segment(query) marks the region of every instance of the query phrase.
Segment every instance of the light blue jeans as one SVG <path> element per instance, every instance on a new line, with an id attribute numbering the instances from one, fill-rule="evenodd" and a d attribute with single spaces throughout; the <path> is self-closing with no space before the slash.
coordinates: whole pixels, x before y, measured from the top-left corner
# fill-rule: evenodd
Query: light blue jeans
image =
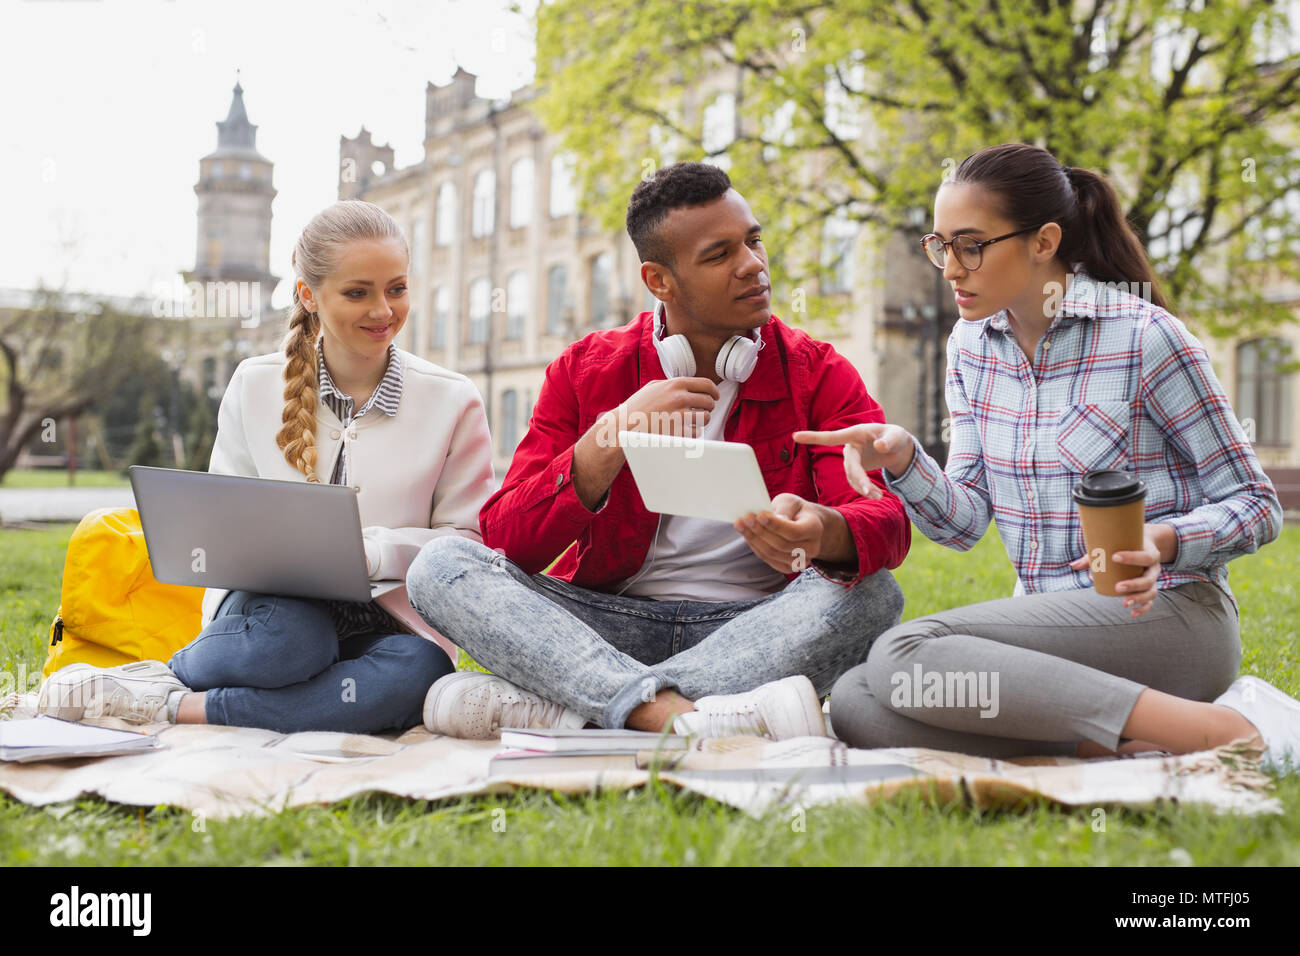
<path id="1" fill-rule="evenodd" d="M 263 728 L 285 733 L 315 731 L 370 733 L 391 729 L 403 730 L 422 723 L 423 702 L 431 684 L 455 669 L 447 655 L 435 643 L 407 633 L 380 633 L 356 636 L 340 642 L 334 624 L 323 602 L 235 590 L 226 596 L 213 619 L 192 642 L 176 652 L 167 665 L 186 686 L 195 691 L 206 691 L 205 712 L 208 723 Z"/>
<path id="2" fill-rule="evenodd" d="M 629 714 L 661 688 L 672 688 L 691 701 L 707 695 L 743 692 L 784 677 L 804 673 L 823 696 L 840 675 L 865 660 L 874 638 L 900 620 L 904 599 L 891 574 L 883 569 L 848 588 L 830 581 L 810 567 L 778 593 L 740 602 L 659 601 L 588 590 L 541 573 L 529 575 L 502 555 L 466 538 L 448 535 L 425 544 L 407 573 L 409 600 L 425 620 L 490 671 L 527 690 L 571 708 L 602 727 L 623 728 Z"/>

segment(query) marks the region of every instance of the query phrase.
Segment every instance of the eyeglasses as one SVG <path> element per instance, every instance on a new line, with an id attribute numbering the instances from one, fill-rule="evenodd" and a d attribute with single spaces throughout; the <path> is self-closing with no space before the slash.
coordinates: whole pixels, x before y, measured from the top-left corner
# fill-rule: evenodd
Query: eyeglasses
<path id="1" fill-rule="evenodd" d="M 969 271 L 976 271 L 982 263 L 982 253 L 985 246 L 1041 228 L 1042 224 L 986 240 L 978 241 L 965 234 L 957 236 L 952 240 L 945 241 L 935 234 L 929 234 L 919 240 L 928 258 L 938 269 L 945 268 L 947 247 L 951 247 L 960 265 Z"/>

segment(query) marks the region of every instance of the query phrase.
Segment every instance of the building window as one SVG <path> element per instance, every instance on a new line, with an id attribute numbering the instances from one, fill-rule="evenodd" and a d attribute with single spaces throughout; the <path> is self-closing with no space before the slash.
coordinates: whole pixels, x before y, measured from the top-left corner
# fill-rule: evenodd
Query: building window
<path id="1" fill-rule="evenodd" d="M 675 137 L 658 124 L 653 124 L 649 130 L 649 138 L 652 153 L 657 153 L 659 157 L 659 166 L 665 166 L 675 163 L 678 155 L 678 145 Z"/>
<path id="2" fill-rule="evenodd" d="M 793 125 L 797 107 L 793 100 L 787 99 L 778 107 L 762 119 L 764 146 L 762 152 L 763 159 L 768 162 L 774 162 L 779 158 L 783 150 L 794 145 L 795 141 Z"/>
<path id="3" fill-rule="evenodd" d="M 1291 445 L 1291 373 L 1282 369 L 1287 359 L 1287 346 L 1280 338 L 1264 338 L 1241 343 L 1237 349 L 1237 411 L 1248 440 L 1263 445 Z"/>
<path id="4" fill-rule="evenodd" d="M 450 324 L 451 312 L 451 289 L 446 286 L 440 286 L 435 290 L 433 302 L 433 316 L 432 349 L 444 349 L 446 345 L 446 331 Z"/>
<path id="5" fill-rule="evenodd" d="M 826 220 L 823 229 L 822 254 L 822 265 L 825 271 L 823 290 L 827 294 L 851 292 L 854 280 L 853 257 L 854 240 L 857 233 L 857 223 L 838 212 Z"/>
<path id="6" fill-rule="evenodd" d="M 443 183 L 439 188 L 437 199 L 435 231 L 435 241 L 438 246 L 450 246 L 454 240 L 456 225 L 456 199 L 457 191 L 455 185 L 449 181 Z"/>
<path id="7" fill-rule="evenodd" d="M 856 140 L 863 132 L 861 103 L 856 96 L 864 90 L 866 85 L 865 65 L 859 61 L 841 65 L 837 72 L 828 67 L 829 76 L 825 88 L 825 121 L 827 128 L 842 141 Z M 854 60 L 861 56 L 860 51 L 854 51 Z"/>
<path id="8" fill-rule="evenodd" d="M 425 274 L 425 266 L 427 235 L 427 226 L 424 218 L 417 218 L 413 223 L 411 228 L 412 240 L 412 262 L 411 275 L 416 276 L 421 276 Z"/>
<path id="9" fill-rule="evenodd" d="M 244 162 L 239 164 L 239 178 L 243 180 L 252 180 L 252 169 L 250 163 Z"/>
<path id="10" fill-rule="evenodd" d="M 491 169 L 482 169 L 476 176 L 474 181 L 471 232 L 472 237 L 482 237 L 492 234 L 494 227 L 495 197 L 495 172 Z"/>
<path id="11" fill-rule="evenodd" d="M 707 154 L 722 153 L 735 138 L 736 124 L 735 96 L 731 93 L 724 93 L 717 96 L 704 110 L 702 126 L 702 147 Z"/>
<path id="12" fill-rule="evenodd" d="M 468 345 L 484 344 L 487 340 L 491 293 L 488 279 L 484 277 L 472 281 L 469 290 L 469 316 Z"/>
<path id="13" fill-rule="evenodd" d="M 565 154 L 557 153 L 551 158 L 549 207 L 551 218 L 572 215 L 576 210 L 576 192 L 573 182 L 573 166 L 571 158 Z"/>
<path id="14" fill-rule="evenodd" d="M 590 269 L 589 306 L 591 327 L 603 327 L 609 316 L 609 291 L 612 268 L 612 256 L 606 252 L 596 256 L 591 260 Z"/>
<path id="15" fill-rule="evenodd" d="M 505 457 L 512 455 L 518 443 L 518 394 L 513 388 L 503 391 L 501 398 L 500 456 Z"/>
<path id="16" fill-rule="evenodd" d="M 547 284 L 547 322 L 546 327 L 548 335 L 563 336 L 568 332 L 565 313 L 566 299 L 567 267 L 561 264 L 552 266 L 548 271 Z"/>
<path id="17" fill-rule="evenodd" d="M 530 224 L 533 204 L 534 163 L 530 157 L 518 159 L 511 167 L 511 186 L 509 219 L 511 228 L 521 228 Z"/>
<path id="18" fill-rule="evenodd" d="M 529 299 L 530 291 L 529 275 L 523 271 L 515 271 L 509 277 L 507 283 L 507 316 L 506 339 L 521 339 L 523 335 L 525 317 L 530 305 Z"/>
<path id="19" fill-rule="evenodd" d="M 415 354 L 420 354 L 422 348 L 419 309 L 413 305 L 408 311 L 406 320 L 395 342 L 399 342 L 398 347 Z"/>

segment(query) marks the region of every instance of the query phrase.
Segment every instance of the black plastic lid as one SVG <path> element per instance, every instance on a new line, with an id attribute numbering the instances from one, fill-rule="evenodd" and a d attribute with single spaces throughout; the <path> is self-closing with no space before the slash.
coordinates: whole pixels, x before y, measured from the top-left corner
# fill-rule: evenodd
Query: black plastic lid
<path id="1" fill-rule="evenodd" d="M 1143 498 L 1146 491 L 1144 483 L 1129 472 L 1117 470 L 1097 470 L 1085 474 L 1079 483 L 1074 486 L 1072 496 L 1076 503 L 1096 507 L 1118 506 L 1128 504 Z"/>

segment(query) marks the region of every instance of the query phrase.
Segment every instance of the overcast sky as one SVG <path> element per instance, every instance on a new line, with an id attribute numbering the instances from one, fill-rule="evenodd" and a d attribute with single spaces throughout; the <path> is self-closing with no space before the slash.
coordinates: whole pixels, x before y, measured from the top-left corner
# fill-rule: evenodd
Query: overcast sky
<path id="1" fill-rule="evenodd" d="M 0 288 L 32 289 L 40 282 L 77 291 L 143 296 L 195 262 L 198 159 L 216 148 L 216 123 L 227 115 L 238 70 L 258 150 L 275 164 L 270 271 L 287 277 L 292 243 L 310 217 L 336 199 L 339 136 L 354 136 L 364 124 L 378 144 L 392 144 L 399 168 L 422 159 L 425 85 L 447 83 L 458 65 L 479 76 L 479 96 L 501 97 L 533 80 L 532 28 L 525 18 L 509 13 L 506 0 L 0 0 L 1 171 L 4 183 L 0 237 Z M 288 301 L 288 283 L 282 283 L 276 306 Z"/>

